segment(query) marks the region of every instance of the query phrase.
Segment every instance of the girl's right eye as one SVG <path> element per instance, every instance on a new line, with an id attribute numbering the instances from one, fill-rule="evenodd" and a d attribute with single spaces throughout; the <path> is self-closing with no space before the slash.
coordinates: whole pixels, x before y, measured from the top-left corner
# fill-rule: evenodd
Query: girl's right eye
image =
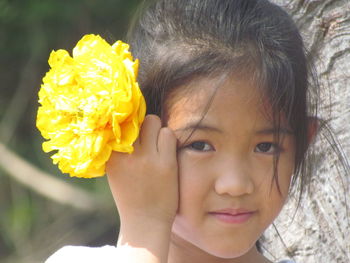
<path id="1" fill-rule="evenodd" d="M 208 151 L 212 151 L 213 149 L 213 147 L 209 144 L 205 142 L 201 141 L 198 141 L 194 142 L 186 146 L 186 148 L 197 151 L 201 151 L 205 152 Z"/>

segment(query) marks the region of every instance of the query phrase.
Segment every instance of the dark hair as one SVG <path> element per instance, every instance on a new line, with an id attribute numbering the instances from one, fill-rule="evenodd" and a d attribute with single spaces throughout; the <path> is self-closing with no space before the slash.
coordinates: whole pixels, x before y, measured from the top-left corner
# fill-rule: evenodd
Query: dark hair
<path id="1" fill-rule="evenodd" d="M 310 141 L 308 132 L 310 121 L 319 124 L 317 128 L 321 140 L 325 140 L 333 150 L 345 174 L 349 174 L 350 165 L 330 126 L 318 117 L 319 87 L 310 56 L 305 49 L 301 35 L 291 17 L 280 7 L 266 0 L 149 0 L 135 19 L 127 38 L 134 56 L 140 60 L 139 76 L 138 80 L 147 104 L 147 113 L 159 115 L 166 126 L 167 108 L 174 91 L 191 81 L 203 77 L 221 77 L 230 75 L 248 77 L 262 90 L 271 107 L 272 119 L 277 132 L 273 135 L 276 142 L 280 139 L 279 129 L 282 115 L 286 119 L 295 137 L 296 148 L 294 170 L 291 190 L 297 194 L 298 208 L 305 189 L 309 188 L 314 168 L 320 160 L 318 155 L 313 153 L 313 147 L 309 147 Z M 279 190 L 277 167 L 279 155 L 274 157 L 274 179 Z M 256 243 L 257 250 L 262 251 L 262 244 L 260 238 Z M 203 113 L 203 119 L 211 103 L 214 93 Z M 282 239 L 276 227 L 273 225 L 278 235 Z M 343 190 L 348 189 L 347 183 Z"/>
<path id="2" fill-rule="evenodd" d="M 279 129 L 281 112 L 285 117 L 295 136 L 296 144 L 294 184 L 299 177 L 300 195 L 307 180 L 307 167 L 305 157 L 308 146 L 308 115 L 317 117 L 317 107 L 308 108 L 307 99 L 318 97 L 308 95 L 308 86 L 309 72 L 303 42 L 295 23 L 283 9 L 266 0 L 159 0 L 149 5 L 135 23 L 128 35 L 128 41 L 131 45 L 133 55 L 140 60 L 139 82 L 147 103 L 147 112 L 163 117 L 166 112 L 165 103 L 173 90 L 196 77 L 236 72 L 249 73 L 256 83 L 262 83 L 261 87 L 272 108 L 274 125 Z M 274 178 L 278 184 L 277 167 L 278 155 L 275 159 L 275 169 Z M 279 141 L 279 134 L 275 133 L 275 140 Z"/>

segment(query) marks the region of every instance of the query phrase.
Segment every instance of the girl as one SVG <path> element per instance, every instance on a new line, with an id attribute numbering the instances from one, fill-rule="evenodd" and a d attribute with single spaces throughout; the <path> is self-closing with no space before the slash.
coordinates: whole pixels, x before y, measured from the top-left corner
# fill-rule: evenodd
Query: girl
<path id="1" fill-rule="evenodd" d="M 316 134 L 318 126 L 315 100 L 312 108 L 308 99 L 313 97 L 308 84 L 309 69 L 302 40 L 297 28 L 285 11 L 266 0 L 160 0 L 148 6 L 130 31 L 129 40 L 134 57 L 140 59 L 139 83 L 147 102 L 148 112 L 132 154 L 113 153 L 107 165 L 108 180 L 120 215 L 121 225 L 117 248 L 107 247 L 97 249 L 68 247 L 54 254 L 47 262 L 113 262 L 172 263 L 201 262 L 212 263 L 231 262 L 258 263 L 271 262 L 260 253 L 258 240 L 280 212 L 291 189 L 300 185 L 299 198 L 309 179 L 307 153 L 309 146 Z"/>

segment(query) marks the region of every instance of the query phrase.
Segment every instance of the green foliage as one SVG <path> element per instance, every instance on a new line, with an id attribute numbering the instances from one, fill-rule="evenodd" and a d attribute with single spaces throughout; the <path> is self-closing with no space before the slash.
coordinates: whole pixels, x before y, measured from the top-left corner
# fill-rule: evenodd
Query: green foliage
<path id="1" fill-rule="evenodd" d="M 111 196 L 104 178 L 90 180 L 72 179 L 65 175 L 61 175 L 58 169 L 52 163 L 48 155 L 42 152 L 41 147 L 42 139 L 35 126 L 37 103 L 37 93 L 40 87 L 41 80 L 48 68 L 47 60 L 51 51 L 63 48 L 70 52 L 80 38 L 84 35 L 89 33 L 100 34 L 111 43 L 118 39 L 123 39 L 133 13 L 140 0 L 107 0 L 103 1 L 89 0 L 0 0 L 0 143 L 7 145 L 10 149 L 20 155 L 25 160 L 37 167 L 51 174 L 77 188 L 81 188 L 97 196 L 102 203 L 109 204 L 111 208 L 108 214 L 104 212 L 91 214 L 62 206 L 16 182 L 11 176 L 0 169 L 0 262 L 40 262 L 60 246 L 66 243 L 92 244 L 96 245 L 115 241 L 117 220 Z M 95 226 L 97 221 L 102 224 L 99 228 Z"/>

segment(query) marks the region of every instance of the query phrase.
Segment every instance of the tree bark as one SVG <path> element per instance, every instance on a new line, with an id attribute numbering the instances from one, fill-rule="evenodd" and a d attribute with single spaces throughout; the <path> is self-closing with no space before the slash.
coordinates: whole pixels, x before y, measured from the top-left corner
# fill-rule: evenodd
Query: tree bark
<path id="1" fill-rule="evenodd" d="M 309 190 L 298 207 L 296 199 L 291 197 L 275 224 L 265 234 L 266 239 L 263 244 L 267 256 L 274 260 L 286 258 L 292 258 L 299 263 L 333 262 L 350 263 L 350 193 L 349 189 L 350 181 L 348 172 L 341 164 L 347 161 L 341 157 L 350 156 L 350 6 L 350 0 L 274 0 L 274 2 L 285 7 L 295 20 L 302 33 L 307 48 L 314 59 L 320 86 L 320 103 L 319 113 L 322 119 L 327 120 L 334 131 L 335 141 L 327 135 L 319 134 L 315 144 L 317 172 L 311 182 Z M 339 156 L 335 152 L 337 140 L 342 146 L 343 156 Z"/>

